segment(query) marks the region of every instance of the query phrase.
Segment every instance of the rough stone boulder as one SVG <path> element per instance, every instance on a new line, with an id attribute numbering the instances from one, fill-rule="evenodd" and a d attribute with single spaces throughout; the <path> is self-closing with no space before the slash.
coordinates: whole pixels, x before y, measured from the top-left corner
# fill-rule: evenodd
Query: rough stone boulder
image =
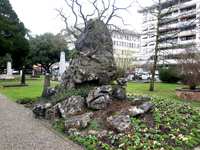
<path id="1" fill-rule="evenodd" d="M 131 117 L 133 117 L 137 115 L 145 113 L 143 112 L 145 111 L 141 109 L 136 107 L 135 105 L 133 108 L 132 106 L 129 110 L 129 113 Z"/>
<path id="2" fill-rule="evenodd" d="M 90 20 L 86 26 L 84 30 L 78 38 L 75 47 L 79 52 L 79 53 L 75 55 L 73 59 L 70 62 L 69 69 L 64 72 L 61 79 L 61 91 L 65 92 L 71 90 L 86 86 L 95 85 L 95 86 L 108 85 L 111 81 L 115 79 L 117 74 L 115 61 L 114 60 L 113 48 L 113 44 L 110 33 L 109 32 L 105 24 L 100 20 L 96 20 L 94 21 Z"/>
<path id="3" fill-rule="evenodd" d="M 131 105 L 135 107 L 131 107 L 131 109 L 129 109 L 130 116 L 132 116 L 132 117 L 140 114 L 145 113 L 153 108 L 155 106 L 151 103 L 153 102 L 150 102 L 151 99 L 147 97 L 142 97 L 138 98 L 135 98 L 131 100 Z"/>
<path id="4" fill-rule="evenodd" d="M 45 102 L 50 102 L 52 98 L 55 94 L 56 93 L 60 90 L 59 89 L 60 85 L 56 85 L 55 87 L 49 87 L 46 89 L 47 90 L 42 93 L 42 97 L 44 98 Z"/>
<path id="5" fill-rule="evenodd" d="M 92 109 L 98 109 L 96 110 L 106 109 L 108 108 L 110 101 L 110 97 L 112 93 L 112 87 L 107 85 L 104 85 L 100 87 L 95 87 L 94 90 L 91 91 L 88 96 L 86 100 L 87 106 Z"/>
<path id="6" fill-rule="evenodd" d="M 63 118 L 67 118 L 70 115 L 74 114 L 76 112 L 85 108 L 84 102 L 84 98 L 80 96 L 73 96 L 68 99 L 60 103 L 59 103 L 55 106 L 54 107 L 55 109 L 54 110 L 60 111 L 61 115 Z M 56 113 L 58 113 L 57 111 Z"/>
<path id="7" fill-rule="evenodd" d="M 131 105 L 132 105 L 136 106 L 141 104 L 145 102 L 147 102 L 151 100 L 151 98 L 147 97 L 140 97 L 136 98 L 133 98 L 131 101 Z"/>
<path id="8" fill-rule="evenodd" d="M 91 112 L 89 113 L 88 113 L 72 117 L 71 117 L 67 120 L 65 122 L 65 127 L 68 128 L 72 128 L 85 129 L 83 128 L 87 127 L 88 123 L 89 123 L 90 119 L 93 115 L 93 113 Z"/>
<path id="9" fill-rule="evenodd" d="M 113 86 L 113 90 L 112 95 L 113 97 L 118 99 L 119 100 L 126 100 L 127 99 L 127 95 L 126 90 L 127 84 L 126 86 L 127 79 L 121 78 L 122 79 L 118 79 L 116 80 L 118 84 L 118 86 L 116 87 Z"/>
<path id="10" fill-rule="evenodd" d="M 131 119 L 129 115 L 114 115 L 116 116 L 111 116 L 107 118 L 107 121 L 120 133 L 127 131 L 131 129 L 132 125 Z"/>

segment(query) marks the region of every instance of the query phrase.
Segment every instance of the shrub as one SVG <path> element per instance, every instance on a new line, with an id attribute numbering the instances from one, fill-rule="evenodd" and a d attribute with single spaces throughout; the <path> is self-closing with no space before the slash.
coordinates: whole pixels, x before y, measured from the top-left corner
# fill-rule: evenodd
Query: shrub
<path id="1" fill-rule="evenodd" d="M 186 132 L 187 130 L 187 128 L 182 126 L 181 125 L 180 129 Z"/>
<path id="2" fill-rule="evenodd" d="M 178 82 L 180 79 L 176 73 L 176 69 L 169 66 L 168 69 L 164 68 L 161 68 L 159 71 L 159 79 L 163 82 L 171 83 L 176 82 Z"/>
<path id="3" fill-rule="evenodd" d="M 144 124 L 142 124 L 141 123 L 140 128 L 144 129 L 148 127 Z"/>
<path id="4" fill-rule="evenodd" d="M 74 134 L 73 134 L 71 135 L 67 138 L 72 139 L 76 137 Z"/>
<path id="5" fill-rule="evenodd" d="M 199 143 L 200 143 L 200 139 L 198 138 L 193 137 L 193 141 L 194 140 Z"/>
<path id="6" fill-rule="evenodd" d="M 171 134 L 178 135 L 178 132 L 173 130 L 170 131 Z"/>
<path id="7" fill-rule="evenodd" d="M 96 145 L 89 145 L 88 148 L 88 150 L 94 150 L 95 146 Z"/>
<path id="8" fill-rule="evenodd" d="M 185 143 L 188 147 L 193 148 L 194 148 L 194 145 L 191 143 Z"/>
<path id="9" fill-rule="evenodd" d="M 191 143 L 195 146 L 199 145 L 198 144 L 197 142 L 193 140 L 189 140 L 190 144 Z"/>
<path id="10" fill-rule="evenodd" d="M 125 139 L 123 139 L 118 141 L 121 143 L 127 143 L 127 140 Z"/>
<path id="11" fill-rule="evenodd" d="M 80 96 L 86 98 L 91 90 L 93 90 L 94 87 L 92 86 L 88 87 L 87 87 L 74 90 L 69 91 L 64 93 L 62 92 L 56 93 L 54 97 L 53 97 L 51 102 L 53 106 L 60 102 L 61 102 L 68 99 L 69 98 L 74 95 L 76 96 Z"/>
<path id="12" fill-rule="evenodd" d="M 137 137 L 142 137 L 142 134 L 138 133 L 133 134 L 139 136 Z"/>
<path id="13" fill-rule="evenodd" d="M 71 59 L 73 59 L 76 54 L 79 54 L 79 51 L 78 50 L 74 50 L 74 52 L 73 50 L 70 56 Z"/>
<path id="14" fill-rule="evenodd" d="M 151 147 L 151 144 L 149 143 L 144 143 L 143 146 L 150 147 Z"/>
<path id="15" fill-rule="evenodd" d="M 165 134 L 161 136 L 163 137 L 161 138 L 165 139 L 169 139 L 169 136 Z"/>
<path id="16" fill-rule="evenodd" d="M 136 150 L 136 148 L 132 146 L 128 146 L 127 149 L 128 150 Z"/>
<path id="17" fill-rule="evenodd" d="M 91 143 L 87 141 L 86 140 L 83 144 L 84 147 L 88 147 L 90 144 Z"/>
<path id="18" fill-rule="evenodd" d="M 78 141 L 79 143 L 83 143 L 87 140 L 85 139 L 79 138 Z"/>
<path id="19" fill-rule="evenodd" d="M 34 103 L 38 101 L 40 101 L 44 99 L 41 97 L 37 97 L 33 98 L 25 97 L 26 98 L 21 98 L 16 101 L 21 104 Z"/>
<path id="20" fill-rule="evenodd" d="M 63 118 L 61 118 L 57 120 L 52 123 L 52 125 L 53 129 L 54 129 L 60 133 L 67 133 L 67 131 L 65 127 L 65 119 Z"/>
<path id="21" fill-rule="evenodd" d="M 178 147 L 176 147 L 175 150 L 184 150 L 182 148 Z"/>

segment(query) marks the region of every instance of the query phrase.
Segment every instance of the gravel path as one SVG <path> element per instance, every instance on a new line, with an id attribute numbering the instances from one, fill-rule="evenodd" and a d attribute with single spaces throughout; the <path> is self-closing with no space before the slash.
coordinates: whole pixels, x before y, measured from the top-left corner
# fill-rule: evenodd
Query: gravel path
<path id="1" fill-rule="evenodd" d="M 28 109 L 23 106 L 16 103 L 12 101 L 0 93 L 0 150 L 55 150 L 80 150 L 84 149 L 80 147 L 60 134 L 54 131 L 50 128 L 49 124 L 42 121 L 38 119 L 35 119 L 33 114 L 32 111 Z"/>

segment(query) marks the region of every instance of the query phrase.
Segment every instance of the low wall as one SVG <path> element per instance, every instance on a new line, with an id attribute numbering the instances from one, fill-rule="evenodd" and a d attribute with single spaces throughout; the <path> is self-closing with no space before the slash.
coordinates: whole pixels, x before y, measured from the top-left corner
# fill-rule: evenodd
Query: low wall
<path id="1" fill-rule="evenodd" d="M 184 100 L 195 101 L 200 102 L 200 89 L 198 88 L 195 90 L 189 90 L 189 88 L 184 88 L 186 87 L 182 88 L 175 88 L 175 92 L 180 98 Z"/>

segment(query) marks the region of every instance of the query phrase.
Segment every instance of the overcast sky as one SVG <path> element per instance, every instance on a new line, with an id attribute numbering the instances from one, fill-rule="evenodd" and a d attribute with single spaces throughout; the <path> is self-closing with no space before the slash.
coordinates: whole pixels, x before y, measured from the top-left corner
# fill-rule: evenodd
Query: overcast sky
<path id="1" fill-rule="evenodd" d="M 66 5 L 63 0 L 9 0 L 11 4 L 13 9 L 17 14 L 20 20 L 24 23 L 25 27 L 29 29 L 30 30 L 32 35 L 38 34 L 42 34 L 46 32 L 50 32 L 55 34 L 59 33 L 62 28 L 65 26 L 59 17 L 57 17 L 58 13 L 53 9 L 57 8 L 60 9 L 61 7 Z M 127 13 L 120 12 L 120 14 L 123 18 L 125 22 L 125 23 L 133 25 L 128 27 L 123 27 L 132 30 L 141 28 L 140 27 L 140 23 L 141 21 L 140 16 L 137 12 L 137 8 L 134 4 L 131 10 L 131 15 Z M 117 0 L 118 3 L 120 7 L 123 6 L 128 5 L 132 0 Z M 141 4 L 146 4 L 147 2 L 152 0 L 140 0 Z M 117 22 L 117 20 L 113 22 L 117 25 L 123 26 L 119 23 L 119 19 Z"/>

